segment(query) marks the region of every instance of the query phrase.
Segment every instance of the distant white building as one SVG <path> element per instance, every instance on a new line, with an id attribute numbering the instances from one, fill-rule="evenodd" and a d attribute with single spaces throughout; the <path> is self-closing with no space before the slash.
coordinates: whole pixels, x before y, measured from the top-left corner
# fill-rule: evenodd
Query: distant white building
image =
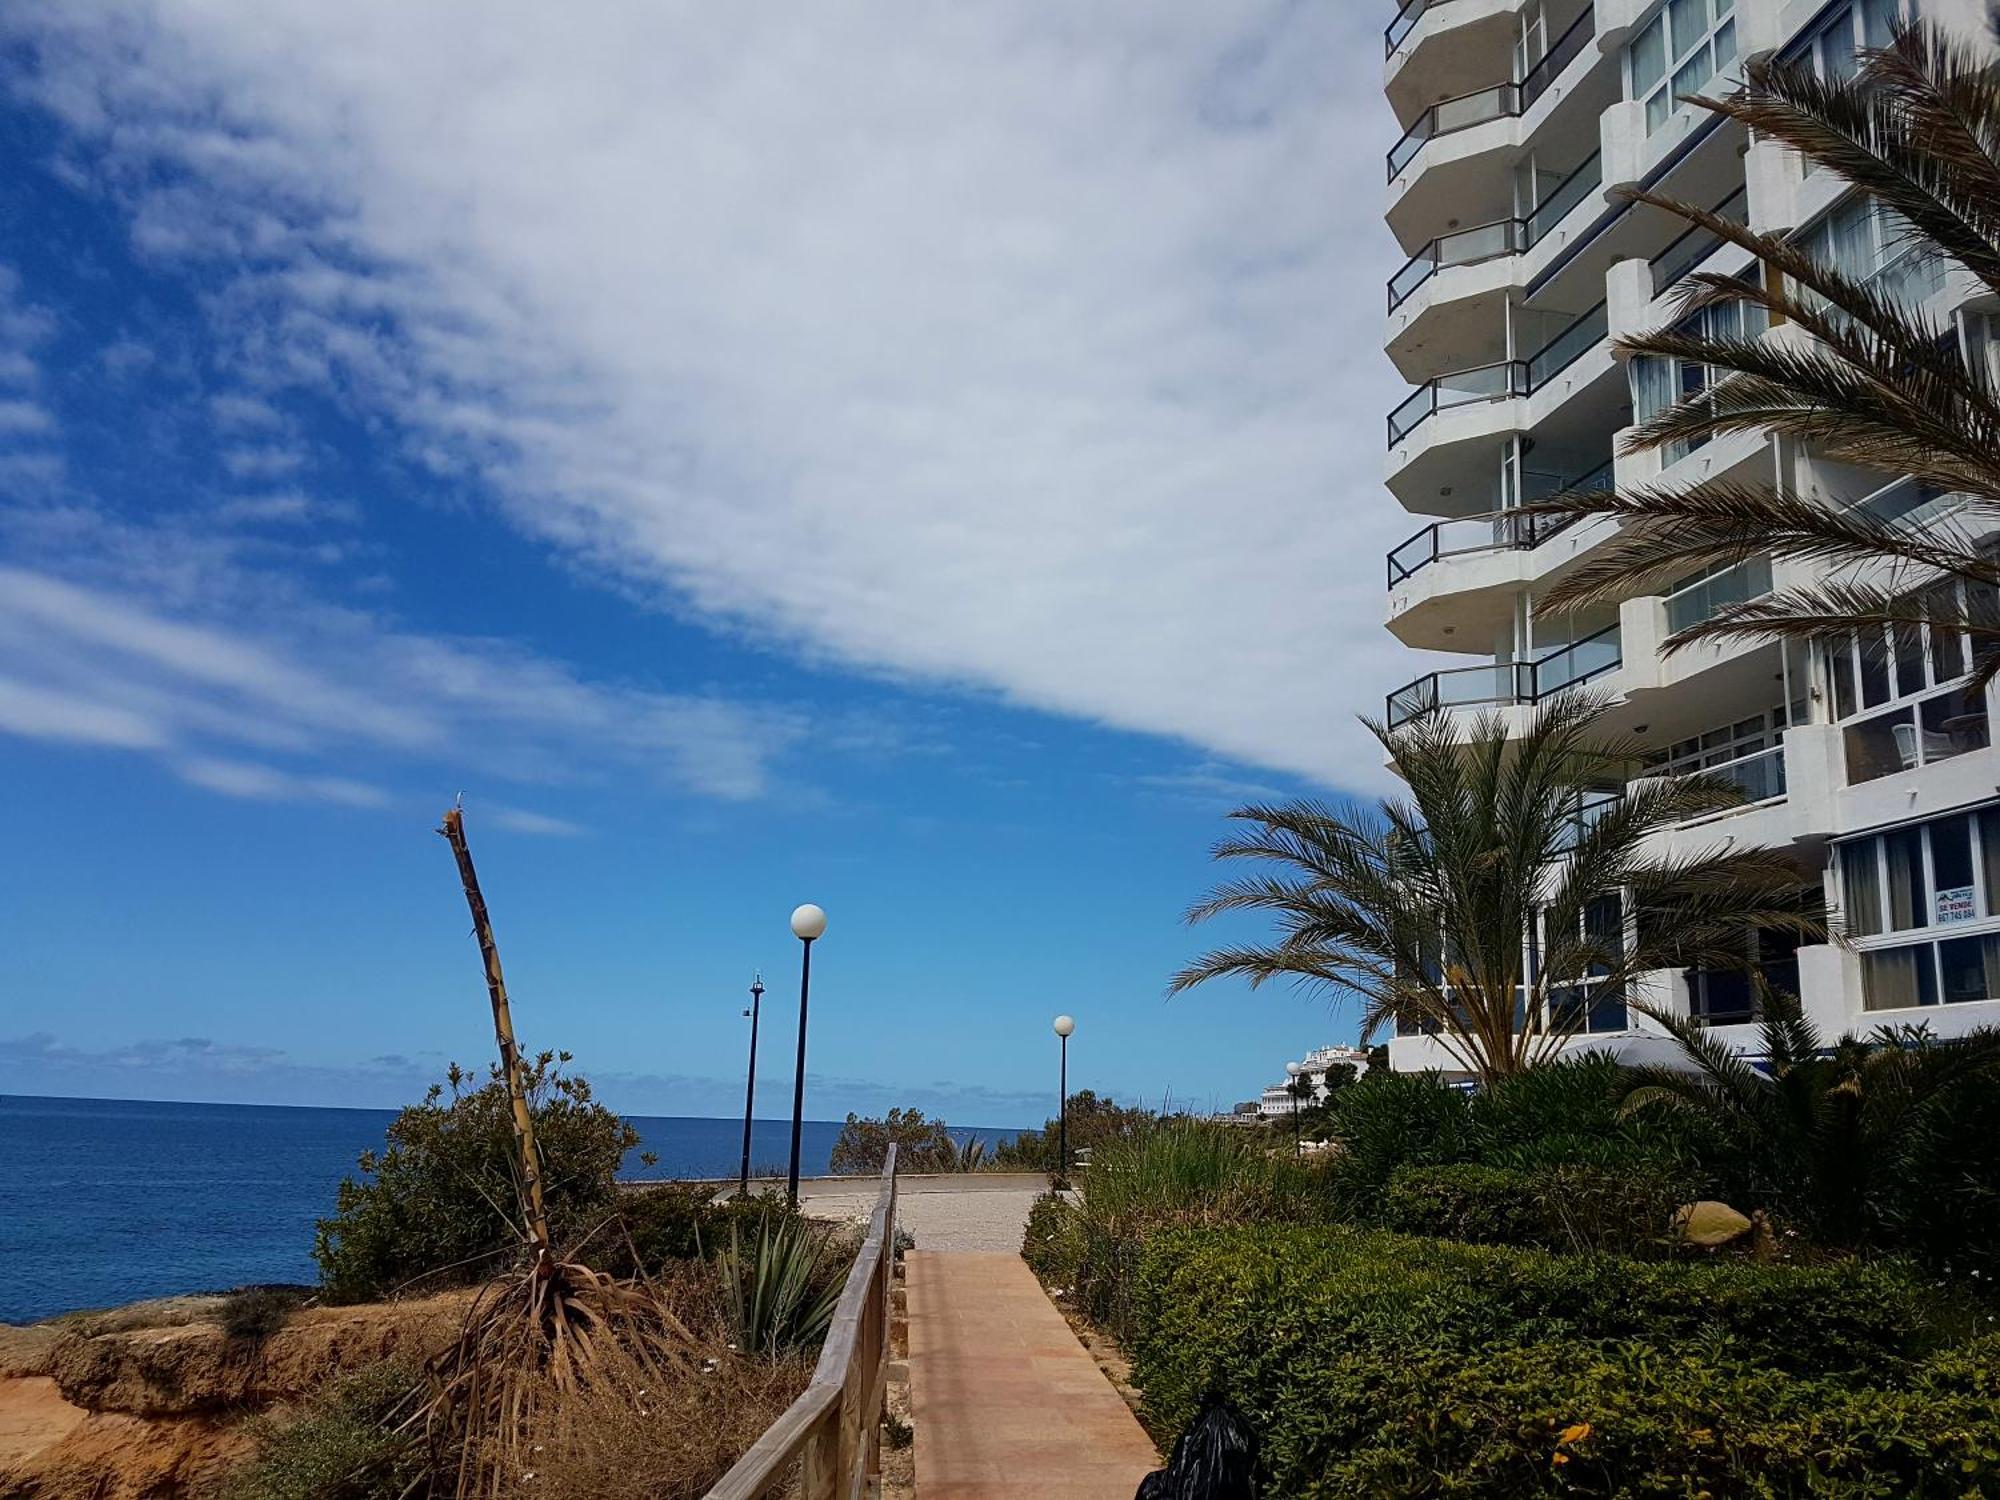
<path id="1" fill-rule="evenodd" d="M 1352 1066 L 1358 1075 L 1366 1071 L 1370 1063 L 1367 1050 L 1351 1047 L 1329 1046 L 1314 1050 L 1298 1061 L 1299 1076 L 1313 1084 L 1311 1103 L 1322 1102 L 1328 1095 L 1326 1076 L 1328 1070 L 1344 1064 Z M 1297 1106 L 1289 1090 L 1289 1063 L 1286 1080 L 1264 1087 L 1259 1105 L 1259 1113 L 1267 1118 L 1289 1115 Z"/>

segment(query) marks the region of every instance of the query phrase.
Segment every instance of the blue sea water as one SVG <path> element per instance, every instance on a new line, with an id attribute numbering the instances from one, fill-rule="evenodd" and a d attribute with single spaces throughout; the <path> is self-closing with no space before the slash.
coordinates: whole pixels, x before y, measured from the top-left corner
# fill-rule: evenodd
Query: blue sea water
<path id="1" fill-rule="evenodd" d="M 354 1173 L 358 1153 L 380 1145 L 394 1111 L 0 1096 L 0 1322 L 26 1321 L 81 1308 L 110 1306 L 142 1298 L 268 1282 L 313 1283 L 318 1277 L 311 1253 L 315 1221 L 331 1212 L 338 1182 Z M 740 1168 L 742 1120 L 633 1116 L 644 1149 L 660 1156 L 656 1167 L 628 1157 L 626 1175 L 637 1178 L 728 1177 Z M 823 1173 L 841 1126 L 837 1121 L 806 1121 L 802 1132 L 802 1172 Z M 753 1168 L 788 1158 L 790 1120 L 757 1120 L 753 1131 Z M 953 1130 L 997 1142 L 1013 1131 Z"/>

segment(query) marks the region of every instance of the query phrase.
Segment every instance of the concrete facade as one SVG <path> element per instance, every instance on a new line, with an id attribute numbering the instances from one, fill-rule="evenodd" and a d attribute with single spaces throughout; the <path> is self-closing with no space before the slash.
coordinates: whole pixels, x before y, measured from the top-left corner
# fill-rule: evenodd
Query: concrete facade
<path id="1" fill-rule="evenodd" d="M 1860 472 L 1758 433 L 1715 440 L 1686 453 L 1619 454 L 1623 432 L 1703 376 L 1614 353 L 1614 340 L 1674 322 L 1677 288 L 1693 270 L 1747 271 L 1750 260 L 1658 209 L 1621 202 L 1619 189 L 1639 185 L 1839 249 L 1844 266 L 1893 285 L 1990 359 L 2000 344 L 2000 309 L 1957 269 L 1914 261 L 1838 180 L 1674 95 L 1727 90 L 1749 58 L 1774 54 L 1837 69 L 1895 25 L 1920 18 L 1984 37 L 1981 0 L 1406 0 L 1386 32 L 1385 94 L 1406 134 L 1389 156 L 1386 219 L 1411 260 L 1390 280 L 1385 348 L 1411 388 L 1388 418 L 1386 487 L 1422 528 L 1387 558 L 1388 628 L 1414 650 L 1449 653 L 1388 698 L 1391 723 L 1424 711 L 1499 711 L 1517 726 L 1551 693 L 1585 682 L 1613 698 L 1612 725 L 1647 746 L 1649 776 L 1704 769 L 1738 778 L 1746 805 L 1663 836 L 1685 852 L 1736 842 L 1792 849 L 1854 935 L 1851 946 L 1756 953 L 1828 1034 L 1920 1021 L 1942 1035 L 2000 1022 L 2000 751 L 1994 748 L 1992 693 L 1966 691 L 1967 659 L 1953 642 L 1879 637 L 1809 648 L 1757 644 L 1660 655 L 1664 638 L 1725 604 L 1809 578 L 1812 569 L 1761 559 L 1573 618 L 1537 610 L 1547 589 L 1611 538 L 1607 521 L 1529 528 L 1507 513 L 1561 487 L 1738 478 L 1784 481 L 1833 503 L 1952 520 L 1953 497 L 1921 494 L 1895 474 Z M 1747 989 L 1721 975 L 1659 973 L 1645 997 L 1755 1046 Z M 1665 1056 L 1668 1044 L 1643 1017 L 1609 1004 L 1577 1044 Z M 1404 1034 L 1389 1044 L 1396 1069 L 1450 1065 L 1431 1038 Z M 1745 332 L 1774 341 L 1804 336 L 1783 327 Z"/>

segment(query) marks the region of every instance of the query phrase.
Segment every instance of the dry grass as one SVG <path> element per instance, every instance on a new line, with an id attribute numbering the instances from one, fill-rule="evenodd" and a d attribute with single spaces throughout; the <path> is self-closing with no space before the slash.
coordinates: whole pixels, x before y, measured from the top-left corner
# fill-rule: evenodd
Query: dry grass
<path id="1" fill-rule="evenodd" d="M 498 1493 L 528 1493 L 554 1500 L 692 1500 L 704 1494 L 804 1388 L 812 1372 L 809 1361 L 745 1358 L 732 1350 L 726 1313 L 711 1270 L 697 1263 L 653 1285 L 657 1294 L 688 1337 L 680 1358 L 668 1364 L 622 1340 L 607 1340 L 594 1354 L 589 1376 L 554 1400 L 538 1403 L 518 1444 L 496 1436 L 481 1468 L 501 1481 Z"/>

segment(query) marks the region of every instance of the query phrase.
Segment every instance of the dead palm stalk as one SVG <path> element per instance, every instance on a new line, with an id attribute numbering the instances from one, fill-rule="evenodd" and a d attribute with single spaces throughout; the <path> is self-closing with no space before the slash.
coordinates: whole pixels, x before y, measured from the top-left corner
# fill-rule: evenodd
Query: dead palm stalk
<path id="1" fill-rule="evenodd" d="M 454 1343 L 431 1361 L 432 1396 L 417 1417 L 430 1439 L 437 1470 L 458 1497 L 511 1495 L 532 1470 L 529 1436 L 550 1403 L 576 1393 L 612 1356 L 627 1371 L 634 1362 L 652 1378 L 686 1375 L 694 1338 L 644 1276 L 627 1281 L 607 1276 L 553 1249 L 543 1194 L 543 1177 L 521 1059 L 496 943 L 458 808 L 445 813 L 440 831 L 453 848 L 479 945 L 512 1112 L 521 1232 L 529 1256 L 525 1273 L 500 1279 L 484 1289 L 469 1308 Z"/>

